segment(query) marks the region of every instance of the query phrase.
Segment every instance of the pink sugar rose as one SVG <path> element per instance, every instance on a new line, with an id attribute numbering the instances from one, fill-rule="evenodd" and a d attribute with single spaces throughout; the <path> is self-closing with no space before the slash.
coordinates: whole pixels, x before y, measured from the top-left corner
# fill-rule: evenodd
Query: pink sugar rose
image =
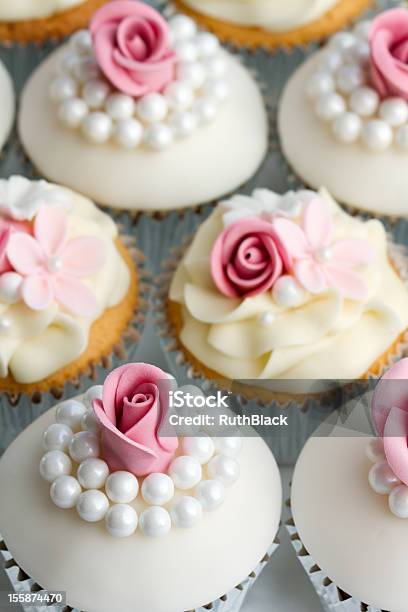
<path id="1" fill-rule="evenodd" d="M 271 223 L 255 217 L 250 217 L 238 221 L 228 226 L 217 239 L 213 247 L 211 255 L 211 271 L 214 282 L 221 293 L 228 297 L 236 298 L 254 296 L 268 290 L 283 273 L 286 256 L 285 252 L 279 241 Z"/>
<path id="2" fill-rule="evenodd" d="M 380 13 L 374 20 L 371 27 L 369 38 L 371 55 L 370 56 L 370 65 L 372 81 L 379 94 L 383 97 L 390 96 L 399 96 L 408 101 L 408 10 L 399 8 Z"/>
<path id="3" fill-rule="evenodd" d="M 173 80 L 176 56 L 170 45 L 169 27 L 166 22 L 156 10 L 139 1 L 133 0 L 117 0 L 106 5 L 96 12 L 91 22 L 90 29 L 93 39 L 94 52 L 99 66 L 106 77 L 119 91 L 134 97 L 140 97 L 151 92 L 159 92 Z"/>
<path id="4" fill-rule="evenodd" d="M 178 446 L 178 437 L 165 437 L 160 435 L 159 429 L 165 418 L 168 407 L 168 392 L 170 388 L 171 380 L 167 374 L 155 366 L 142 363 L 131 363 L 115 369 L 105 380 L 102 400 L 94 400 L 93 407 L 102 429 L 102 442 L 105 460 L 112 471 L 125 470 L 137 476 L 145 476 L 154 472 L 166 472 Z"/>

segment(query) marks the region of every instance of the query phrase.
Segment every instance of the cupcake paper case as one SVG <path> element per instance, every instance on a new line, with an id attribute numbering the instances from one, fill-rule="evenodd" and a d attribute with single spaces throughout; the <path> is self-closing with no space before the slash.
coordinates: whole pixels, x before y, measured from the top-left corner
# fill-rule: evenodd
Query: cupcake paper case
<path id="1" fill-rule="evenodd" d="M 351 612 L 388 610 L 402 612 L 408 608 L 403 563 L 406 548 L 407 492 L 406 466 L 407 462 L 405 420 L 407 400 L 408 361 L 404 359 L 392 368 L 376 387 L 372 404 L 373 424 L 379 437 L 372 438 L 356 433 L 352 435 L 351 430 L 337 425 L 331 437 L 317 437 L 310 440 L 303 450 L 294 473 L 291 504 L 293 520 L 289 522 L 289 530 L 299 558 L 321 598 L 325 610 Z"/>
<path id="2" fill-rule="evenodd" d="M 30 426 L 9 448 L 0 463 L 0 481 L 2 489 L 0 529 L 8 550 L 19 567 L 45 589 L 60 588 L 67 591 L 67 605 L 82 610 L 142 609 L 151 612 L 179 612 L 202 608 L 236 612 L 242 603 L 241 586 L 244 593 L 266 561 L 278 528 L 281 508 L 281 484 L 278 470 L 272 455 L 260 438 L 215 439 L 209 435 L 200 438 L 172 437 L 162 438 L 156 428 L 165 410 L 164 393 L 158 394 L 160 383 L 175 382 L 158 368 L 145 364 L 129 364 L 111 372 L 102 387 L 93 388 L 83 397 L 58 405 Z M 133 412 L 121 399 L 133 396 Z M 78 419 L 81 405 L 82 423 L 89 428 L 81 431 Z M 116 422 L 112 415 L 112 398 L 116 405 Z M 227 462 L 236 467 L 225 471 L 223 465 Z M 21 539 L 20 520 L 26 525 Z M 18 460 L 11 479 L 10 466 L 14 464 Z M 129 520 L 119 519 L 126 512 Z M 100 581 L 102 566 L 105 580 Z M 139 572 L 133 572 L 136 561 Z M 31 509 L 27 515 L 27 499 Z M 133 425 L 127 421 L 132 415 Z"/>
<path id="3" fill-rule="evenodd" d="M 19 132 L 25 151 L 41 174 L 77 190 L 102 204 L 129 211 L 164 211 L 206 203 L 235 189 L 255 173 L 267 151 L 267 118 L 261 95 L 256 84 L 246 69 L 234 58 L 221 48 L 213 35 L 197 31 L 193 21 L 182 15 L 174 16 L 169 23 L 148 5 L 132 0 L 122 0 L 108 4 L 94 15 L 89 31 L 81 32 L 41 64 L 28 83 L 23 93 L 19 121 Z M 124 31 L 126 24 L 140 24 L 141 32 L 132 49 L 127 48 L 123 37 L 132 34 Z M 106 31 L 113 28 L 115 35 L 111 38 L 106 37 Z M 86 162 L 87 173 L 79 172 Z M 152 39 L 145 32 L 156 32 Z"/>
<path id="4" fill-rule="evenodd" d="M 379 216 L 406 217 L 407 186 L 404 180 L 404 170 L 407 152 L 406 137 L 408 130 L 408 110 L 404 71 L 405 58 L 401 54 L 407 34 L 408 10 L 400 8 L 382 12 L 373 20 L 360 23 L 351 31 L 336 34 L 323 50 L 317 52 L 300 67 L 289 80 L 280 103 L 278 121 L 282 149 L 294 172 L 308 185 L 315 187 L 324 184 L 338 201 L 359 210 L 366 211 Z"/>

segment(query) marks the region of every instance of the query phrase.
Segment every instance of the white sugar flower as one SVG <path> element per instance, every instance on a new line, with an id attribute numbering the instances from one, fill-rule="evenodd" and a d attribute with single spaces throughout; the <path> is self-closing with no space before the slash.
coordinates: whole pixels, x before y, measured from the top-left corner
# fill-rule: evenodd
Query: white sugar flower
<path id="1" fill-rule="evenodd" d="M 42 180 L 38 181 L 33 181 L 21 176 L 13 176 L 8 179 L 0 179 L 0 213 L 17 221 L 32 220 L 42 206 L 60 206 L 68 209 L 70 204 L 68 194 L 62 190 L 57 188 Z"/>

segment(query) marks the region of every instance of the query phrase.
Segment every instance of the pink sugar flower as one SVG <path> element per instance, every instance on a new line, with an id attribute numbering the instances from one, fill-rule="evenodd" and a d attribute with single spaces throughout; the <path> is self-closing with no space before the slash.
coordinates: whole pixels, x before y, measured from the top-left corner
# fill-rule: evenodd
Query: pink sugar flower
<path id="1" fill-rule="evenodd" d="M 363 280 L 353 269 L 357 266 L 364 265 L 373 260 L 374 253 L 369 241 L 358 239 L 345 239 L 333 243 L 333 227 L 329 207 L 321 198 L 317 197 L 304 208 L 301 227 L 290 220 L 282 217 L 276 218 L 272 224 L 275 231 L 291 258 L 291 265 L 292 271 L 300 284 L 311 293 L 316 294 L 323 292 L 329 288 L 333 288 L 346 298 L 357 300 L 363 300 L 367 294 L 367 288 Z"/>
<path id="2" fill-rule="evenodd" d="M 7 247 L 9 239 L 12 233 L 21 232 L 28 234 L 30 233 L 30 227 L 27 223 L 14 221 L 12 220 L 0 217 L 0 274 L 7 272 L 12 271 L 12 268 L 6 254 Z"/>
<path id="3" fill-rule="evenodd" d="M 7 248 L 7 256 L 14 270 L 23 276 L 21 295 L 27 306 L 34 310 L 42 310 L 48 308 L 54 300 L 71 313 L 78 316 L 91 317 L 97 308 L 96 298 L 90 289 L 80 280 L 96 273 L 103 265 L 105 258 L 105 250 L 102 242 L 98 237 L 82 236 L 68 240 L 68 226 L 66 214 L 62 209 L 50 207 L 42 207 L 34 221 L 34 236 L 16 232 L 10 236 Z"/>

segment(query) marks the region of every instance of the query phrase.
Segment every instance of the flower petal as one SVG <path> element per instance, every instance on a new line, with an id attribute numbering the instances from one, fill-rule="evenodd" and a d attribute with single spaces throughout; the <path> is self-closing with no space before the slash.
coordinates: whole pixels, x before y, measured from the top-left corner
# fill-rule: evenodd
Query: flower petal
<path id="1" fill-rule="evenodd" d="M 359 301 L 363 301 L 367 295 L 367 287 L 363 279 L 359 275 L 348 268 L 340 265 L 332 264 L 327 264 L 325 267 L 325 271 L 328 282 L 330 286 L 336 289 L 346 298 Z"/>
<path id="2" fill-rule="evenodd" d="M 311 293 L 316 294 L 321 293 L 327 289 L 327 284 L 322 266 L 310 258 L 311 259 L 305 259 L 295 263 L 294 270 L 295 275 L 300 284 L 304 287 Z"/>
<path id="3" fill-rule="evenodd" d="M 97 311 L 98 305 L 95 297 L 91 290 L 79 280 L 73 277 L 60 274 L 54 277 L 55 291 L 55 298 L 65 309 L 75 315 L 82 317 L 87 317 L 92 318 Z"/>
<path id="4" fill-rule="evenodd" d="M 45 259 L 43 251 L 37 241 L 31 235 L 20 233 L 13 233 L 10 237 L 7 249 L 7 256 L 13 268 L 22 275 L 38 275 L 45 271 Z"/>
<path id="5" fill-rule="evenodd" d="M 68 227 L 66 213 L 62 209 L 57 207 L 43 206 L 38 213 L 34 222 L 34 234 L 38 242 L 48 257 L 54 256 L 59 254 L 63 248 L 67 239 Z"/>
<path id="6" fill-rule="evenodd" d="M 297 224 L 283 217 L 278 217 L 273 220 L 272 225 L 280 242 L 289 255 L 291 257 L 295 259 L 303 259 L 308 257 L 310 253 L 309 246 L 305 234 Z"/>
<path id="7" fill-rule="evenodd" d="M 70 240 L 62 252 L 63 268 L 64 274 L 80 278 L 91 276 L 98 272 L 104 264 L 106 260 L 106 251 L 105 244 L 98 237 L 80 237 Z"/>
<path id="8" fill-rule="evenodd" d="M 303 214 L 302 223 L 305 234 L 310 245 L 314 251 L 329 245 L 331 241 L 333 229 L 332 220 L 328 204 L 324 202 L 322 198 L 318 196 L 308 203 L 304 209 Z"/>
<path id="9" fill-rule="evenodd" d="M 408 412 L 408 358 L 400 360 L 385 373 L 376 385 L 373 397 L 372 406 L 372 413 L 376 431 L 379 436 L 383 436 L 385 426 L 389 411 L 393 407 L 397 407 Z"/>
<path id="10" fill-rule="evenodd" d="M 54 295 L 53 286 L 50 277 L 43 275 L 37 275 L 35 276 L 29 276 L 24 279 L 21 286 L 21 295 L 23 300 L 28 307 L 34 310 L 46 310 L 52 303 Z"/>
<path id="11" fill-rule="evenodd" d="M 340 263 L 341 264 L 350 266 L 365 265 L 372 262 L 375 257 L 375 252 L 369 241 L 357 239 L 348 239 L 344 240 L 341 240 L 333 244 L 330 248 L 332 253 L 332 257 L 336 264 Z"/>

